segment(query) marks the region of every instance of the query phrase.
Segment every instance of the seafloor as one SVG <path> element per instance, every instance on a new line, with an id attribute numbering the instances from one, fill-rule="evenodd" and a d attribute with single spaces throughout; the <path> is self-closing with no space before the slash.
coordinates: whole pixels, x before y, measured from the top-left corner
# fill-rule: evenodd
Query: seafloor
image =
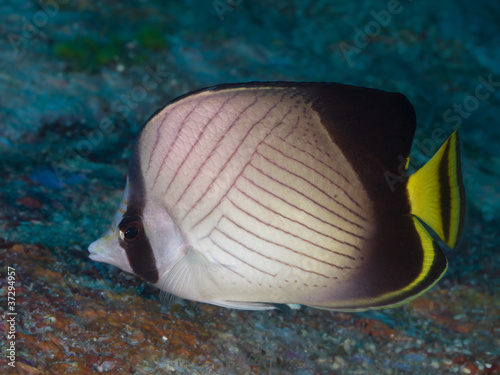
<path id="1" fill-rule="evenodd" d="M 4 315 L 0 325 L 3 334 L 0 361 L 0 373 L 37 374 L 129 374 L 500 374 L 500 251 L 500 120 L 500 2 L 482 0 L 298 1 L 243 0 L 173 1 L 1 0 L 0 5 L 0 305 L 5 314 L 12 305 L 17 315 Z M 404 307 L 361 313 L 337 313 L 306 308 L 296 311 L 245 312 L 186 301 L 162 308 L 157 291 L 136 277 L 88 259 L 87 246 L 101 234 L 110 221 L 121 196 L 131 146 L 142 124 L 155 110 L 183 92 L 218 83 L 254 80 L 332 81 L 403 92 L 415 106 L 418 120 L 414 162 L 419 165 L 437 146 L 429 136 L 436 127 L 448 134 L 458 127 L 461 133 L 464 181 L 467 193 L 467 217 L 458 249 L 446 252 L 450 262 L 448 273 L 432 290 Z M 15 286 L 15 304 L 7 304 L 9 286 Z M 9 285 L 8 270 L 16 280 Z M 15 359 L 9 359 L 14 341 Z"/>

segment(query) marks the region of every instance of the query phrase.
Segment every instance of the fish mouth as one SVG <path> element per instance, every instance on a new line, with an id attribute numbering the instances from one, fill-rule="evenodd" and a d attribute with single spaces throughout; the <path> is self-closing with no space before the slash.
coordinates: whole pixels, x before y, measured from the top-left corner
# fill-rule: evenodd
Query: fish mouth
<path id="1" fill-rule="evenodd" d="M 95 261 L 107 263 L 109 263 L 109 259 L 106 258 L 102 253 L 102 246 L 99 239 L 90 244 L 88 248 L 89 254 L 89 258 Z"/>

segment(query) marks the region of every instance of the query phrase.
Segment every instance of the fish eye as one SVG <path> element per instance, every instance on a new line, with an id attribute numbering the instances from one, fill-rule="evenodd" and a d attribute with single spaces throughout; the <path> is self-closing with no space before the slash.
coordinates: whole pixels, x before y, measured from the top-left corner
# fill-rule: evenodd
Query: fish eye
<path id="1" fill-rule="evenodd" d="M 128 217 L 130 218 L 125 218 L 121 221 L 119 225 L 120 233 L 120 238 L 127 243 L 131 243 L 138 242 L 142 240 L 144 236 L 144 228 L 141 221 L 137 218 L 132 218 Z"/>

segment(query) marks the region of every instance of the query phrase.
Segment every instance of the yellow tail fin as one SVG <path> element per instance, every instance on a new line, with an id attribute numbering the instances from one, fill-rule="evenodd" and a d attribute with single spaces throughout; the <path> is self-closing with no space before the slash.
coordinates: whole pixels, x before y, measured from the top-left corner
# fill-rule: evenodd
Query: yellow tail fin
<path id="1" fill-rule="evenodd" d="M 434 155 L 431 160 L 409 178 L 407 186 L 411 209 L 411 213 L 431 227 L 450 248 L 454 248 L 458 241 L 462 228 L 465 209 L 465 193 L 461 173 L 459 138 L 456 130 Z"/>

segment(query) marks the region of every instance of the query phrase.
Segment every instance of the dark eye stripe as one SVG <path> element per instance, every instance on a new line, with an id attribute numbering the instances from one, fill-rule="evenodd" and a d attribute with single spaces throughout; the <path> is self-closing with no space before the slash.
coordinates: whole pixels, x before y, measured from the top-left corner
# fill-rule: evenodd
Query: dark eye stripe
<path id="1" fill-rule="evenodd" d="M 133 272 L 137 275 L 152 283 L 156 283 L 159 279 L 159 275 L 153 250 L 145 232 L 142 222 L 142 217 L 146 201 L 144 180 L 140 165 L 140 158 L 138 146 L 138 141 L 135 146 L 130 160 L 128 176 L 129 180 L 129 193 L 127 209 L 119 226 L 121 240 L 119 241 L 120 245 L 125 251 Z M 127 236 L 132 236 L 135 231 L 131 228 L 136 228 L 138 232 L 136 237 L 128 239 Z"/>

